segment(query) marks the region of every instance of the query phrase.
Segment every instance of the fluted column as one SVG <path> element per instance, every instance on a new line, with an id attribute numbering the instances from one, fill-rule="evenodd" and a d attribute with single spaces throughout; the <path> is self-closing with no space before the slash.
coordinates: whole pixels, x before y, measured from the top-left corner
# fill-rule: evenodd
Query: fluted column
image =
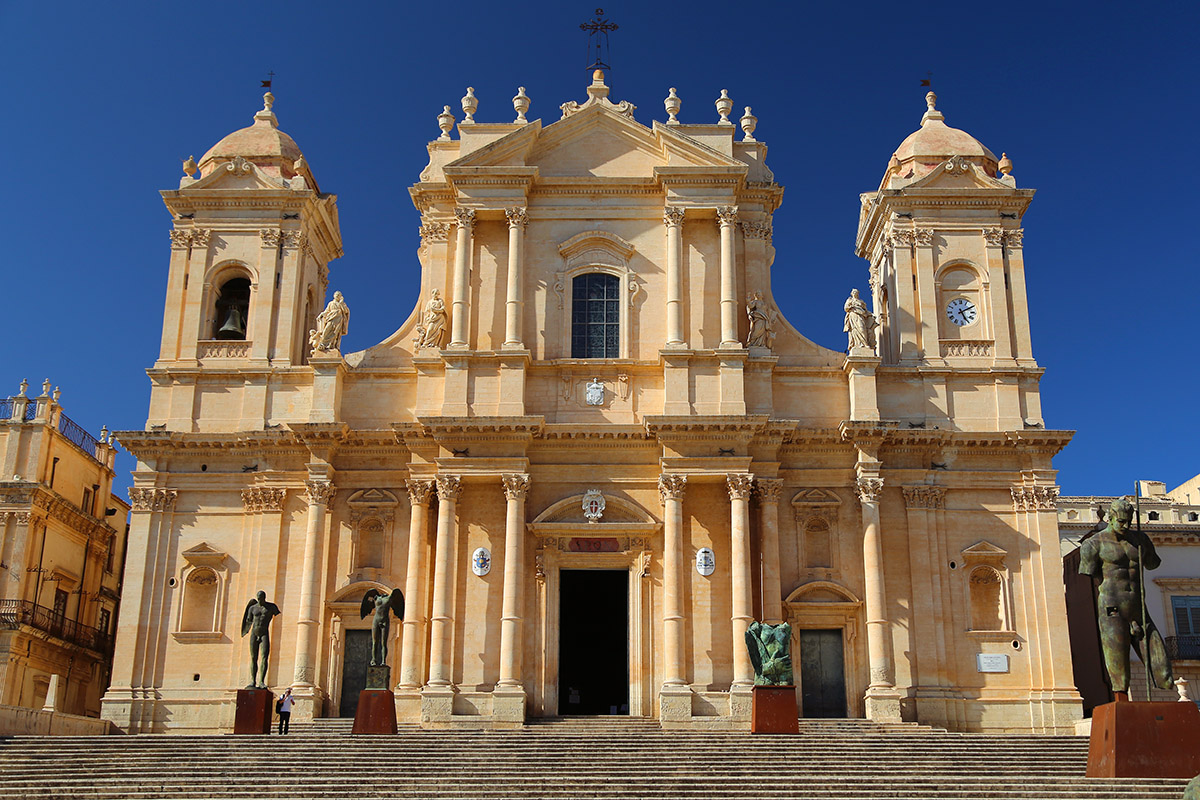
<path id="1" fill-rule="evenodd" d="M 476 221 L 474 209 L 456 207 L 456 241 L 455 260 L 452 290 L 452 334 L 448 347 L 464 349 L 469 346 L 467 338 L 469 329 L 468 302 L 469 276 L 471 265 L 472 238 L 473 230 Z"/>
<path id="2" fill-rule="evenodd" d="M 754 476 L 747 474 L 730 474 L 726 481 L 731 503 L 731 611 L 734 676 L 733 686 L 752 686 L 754 682 L 754 671 L 745 642 L 745 633 L 753 619 L 752 569 L 750 551 L 749 500 L 754 488 Z"/>
<path id="3" fill-rule="evenodd" d="M 525 500 L 530 483 L 529 475 L 511 474 L 502 477 L 507 504 L 500 656 L 500 686 L 520 686 L 522 682 L 521 668 L 522 610 L 525 522 Z"/>
<path id="4" fill-rule="evenodd" d="M 432 480 L 414 480 L 407 481 L 411 509 L 410 516 L 409 539 L 405 588 L 405 610 L 402 632 L 401 659 L 399 682 L 401 688 L 418 689 L 423 683 L 423 665 L 421 657 L 423 648 L 426 618 L 423 579 L 425 567 L 424 557 L 427 544 L 428 512 L 434 484 Z"/>
<path id="5" fill-rule="evenodd" d="M 883 546 L 880 528 L 879 501 L 884 481 L 874 472 L 862 471 L 855 487 L 861 504 L 864 535 L 863 546 L 865 584 L 865 605 L 870 682 L 867 693 L 867 716 L 873 719 L 898 717 L 899 703 L 894 697 L 894 683 L 889 624 L 886 611 L 886 590 L 884 577 Z M 881 702 L 872 702 L 879 697 Z"/>
<path id="6" fill-rule="evenodd" d="M 683 208 L 667 206 L 664 211 L 664 222 L 666 229 L 667 294 L 666 319 L 667 323 L 666 346 L 682 347 L 686 345 L 683 332 L 683 323 L 682 306 L 683 301 L 682 278 L 682 229 L 684 218 Z"/>
<path id="7" fill-rule="evenodd" d="M 526 208 L 510 208 L 505 211 L 509 229 L 506 310 L 506 333 L 504 347 L 517 348 L 523 347 L 522 335 L 523 289 L 523 234 L 529 220 Z"/>
<path id="8" fill-rule="evenodd" d="M 457 500 L 462 490 L 461 478 L 451 475 L 438 475 L 436 481 L 439 503 L 435 552 L 433 592 L 430 625 L 429 686 L 450 686 L 450 641 L 454 622 L 451 612 L 451 604 L 455 588 L 450 585 L 457 536 L 455 512 Z"/>
<path id="9" fill-rule="evenodd" d="M 663 646 L 664 668 L 664 685 L 686 685 L 686 676 L 682 658 L 685 620 L 680 592 L 683 551 L 683 524 L 682 505 L 687 479 L 684 475 L 665 474 L 660 476 L 659 485 L 660 497 L 664 507 L 664 539 L 662 591 L 664 639 Z"/>
<path id="10" fill-rule="evenodd" d="M 308 480 L 306 484 L 305 498 L 308 504 L 308 515 L 303 562 L 300 584 L 300 606 L 294 674 L 294 684 L 308 687 L 314 684 L 318 629 L 319 625 L 319 602 L 318 589 L 320 574 L 318 567 L 322 534 L 324 527 L 327 505 L 337 491 L 334 485 L 326 480 Z"/>
<path id="11" fill-rule="evenodd" d="M 736 278 L 734 248 L 734 234 L 738 216 L 737 207 L 726 206 L 717 208 L 717 214 L 720 231 L 720 293 L 721 347 L 739 347 L 738 330 L 738 315 L 736 289 Z"/>
<path id="12" fill-rule="evenodd" d="M 783 623 L 782 592 L 780 573 L 778 505 L 783 486 L 783 480 L 758 478 L 756 481 L 759 501 L 761 541 L 760 548 L 763 622 L 770 625 Z"/>

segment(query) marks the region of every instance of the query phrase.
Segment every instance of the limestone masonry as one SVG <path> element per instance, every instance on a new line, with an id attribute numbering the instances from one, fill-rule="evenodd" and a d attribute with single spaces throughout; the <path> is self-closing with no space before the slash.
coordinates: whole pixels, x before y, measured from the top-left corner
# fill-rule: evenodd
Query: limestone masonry
<path id="1" fill-rule="evenodd" d="M 330 262 L 342 255 L 336 195 L 323 193 L 295 141 L 278 129 L 271 94 L 251 125 L 219 141 L 163 198 L 173 218 L 163 329 L 145 430 L 118 434 L 138 459 L 122 613 L 104 716 L 129 732 L 231 730 L 234 694 L 250 677 L 240 622 L 247 601 L 261 588 L 283 613 L 272 625 L 271 687 L 295 687 L 295 719 L 351 715 L 365 679 L 370 621 L 358 613 L 365 591 L 401 589 L 407 609 L 388 646 L 399 718 L 431 727 L 504 727 L 559 713 L 655 717 L 663 727 L 748 728 L 753 673 L 742 635 L 751 621 L 791 622 L 799 715 L 918 721 L 957 730 L 1071 733 L 1082 711 L 1068 648 L 1052 461 L 1072 432 L 1045 429 L 1029 329 L 1021 223 L 1034 191 L 1017 187 L 1011 162 L 945 122 L 931 92 L 920 128 L 898 146 L 876 190 L 862 194 L 856 252 L 867 261 L 862 294 L 845 300 L 847 354 L 814 345 L 780 315 L 771 289 L 772 223 L 783 199 L 749 108 L 739 117 L 723 91 L 711 124 L 683 124 L 674 89 L 664 103 L 668 119 L 644 126 L 595 72 L 584 101 L 564 103 L 557 121 L 526 120 L 531 101 L 522 89 L 513 99 L 515 122 L 476 122 L 477 100 L 469 89 L 458 122 L 448 106 L 410 196 L 420 215 L 420 300 L 392 337 L 362 352 L 340 353 L 356 298 L 331 298 Z"/>

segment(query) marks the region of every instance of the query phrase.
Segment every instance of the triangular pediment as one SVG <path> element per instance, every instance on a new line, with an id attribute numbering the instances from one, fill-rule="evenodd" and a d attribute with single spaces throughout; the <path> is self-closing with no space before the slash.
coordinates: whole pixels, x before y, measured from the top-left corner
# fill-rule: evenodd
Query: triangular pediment
<path id="1" fill-rule="evenodd" d="M 827 489 L 814 488 L 799 491 L 792 499 L 790 503 L 794 506 L 832 506 L 841 504 L 841 499 L 837 494 Z"/>
<path id="2" fill-rule="evenodd" d="M 541 120 L 535 120 L 497 139 L 450 162 L 446 166 L 451 168 L 465 167 L 526 166 L 529 153 L 536 143 L 542 128 Z"/>
<path id="3" fill-rule="evenodd" d="M 182 552 L 182 556 L 186 562 L 193 566 L 202 566 L 219 567 L 227 557 L 226 553 L 218 550 L 207 543 L 202 541 L 196 545 Z"/>
<path id="4" fill-rule="evenodd" d="M 376 489 L 372 488 L 359 491 L 350 496 L 347 502 L 351 505 L 382 506 L 396 506 L 399 502 L 394 494 L 386 490 Z"/>

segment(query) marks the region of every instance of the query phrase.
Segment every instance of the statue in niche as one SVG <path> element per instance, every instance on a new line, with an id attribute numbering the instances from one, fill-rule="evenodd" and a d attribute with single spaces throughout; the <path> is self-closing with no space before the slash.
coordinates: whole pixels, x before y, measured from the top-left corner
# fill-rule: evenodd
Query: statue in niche
<path id="1" fill-rule="evenodd" d="M 845 316 L 844 321 L 844 330 L 848 335 L 848 347 L 851 352 L 857 348 L 866 348 L 874 352 L 876 345 L 875 332 L 878 322 L 868 310 L 865 303 L 860 297 L 858 289 L 852 289 L 850 297 L 846 301 L 844 305 Z"/>
<path id="2" fill-rule="evenodd" d="M 338 352 L 340 348 L 340 338 L 348 332 L 349 310 L 340 291 L 336 291 L 333 298 L 322 312 L 316 318 L 315 328 L 309 333 L 309 340 L 313 355 L 319 352 Z"/>
<path id="3" fill-rule="evenodd" d="M 791 624 L 767 625 L 756 621 L 751 623 L 746 632 L 745 637 L 751 661 L 755 671 L 755 684 L 771 686 L 793 686 L 793 672 L 790 654 Z"/>
<path id="4" fill-rule="evenodd" d="M 1162 563 L 1149 536 L 1131 526 L 1136 509 L 1126 498 L 1118 498 L 1110 504 L 1107 524 L 1103 530 L 1084 540 L 1081 546 L 1080 573 L 1100 580 L 1098 599 L 1098 622 L 1103 653 L 1111 687 L 1118 700 L 1128 700 L 1130 660 L 1129 650 L 1131 645 L 1144 664 L 1148 662 L 1154 683 L 1161 689 L 1173 689 L 1171 668 L 1163 638 L 1155 626 L 1144 603 L 1141 584 L 1141 569 L 1157 569 Z"/>
<path id="5" fill-rule="evenodd" d="M 402 593 L 397 589 L 387 593 L 371 588 L 364 595 L 360 610 L 360 619 L 374 612 L 371 633 L 371 657 L 370 666 L 387 666 L 387 644 L 390 631 L 390 614 L 394 613 L 397 618 L 403 620 L 404 610 L 404 598 Z"/>
<path id="6" fill-rule="evenodd" d="M 747 343 L 747 347 L 757 347 L 772 348 L 776 334 L 774 329 L 775 313 L 764 299 L 760 292 L 754 292 L 748 299 L 746 309 L 749 321 L 749 333 Z"/>
<path id="7" fill-rule="evenodd" d="M 246 689 L 267 688 L 266 680 L 270 650 L 270 641 L 269 628 L 272 618 L 282 613 L 277 605 L 266 600 L 266 593 L 260 589 L 254 599 L 250 600 L 244 612 L 242 623 L 242 638 L 250 633 L 251 680 Z"/>
<path id="8" fill-rule="evenodd" d="M 422 322 L 416 329 L 417 334 L 413 341 L 417 350 L 428 348 L 441 349 L 446 330 L 447 314 L 444 302 L 441 297 L 439 289 L 433 289 L 424 311 Z"/>

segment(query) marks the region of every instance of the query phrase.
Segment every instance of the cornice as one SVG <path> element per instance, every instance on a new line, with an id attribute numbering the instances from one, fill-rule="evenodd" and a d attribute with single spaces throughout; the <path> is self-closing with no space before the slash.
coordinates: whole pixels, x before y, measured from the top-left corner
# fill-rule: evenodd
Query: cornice
<path id="1" fill-rule="evenodd" d="M 184 452 L 195 454 L 224 454 L 231 450 L 269 452 L 276 454 L 298 455 L 305 452 L 302 442 L 291 430 L 281 428 L 272 430 L 225 433 L 197 433 L 173 431 L 121 431 L 113 433 L 124 447 L 139 458 Z"/>

